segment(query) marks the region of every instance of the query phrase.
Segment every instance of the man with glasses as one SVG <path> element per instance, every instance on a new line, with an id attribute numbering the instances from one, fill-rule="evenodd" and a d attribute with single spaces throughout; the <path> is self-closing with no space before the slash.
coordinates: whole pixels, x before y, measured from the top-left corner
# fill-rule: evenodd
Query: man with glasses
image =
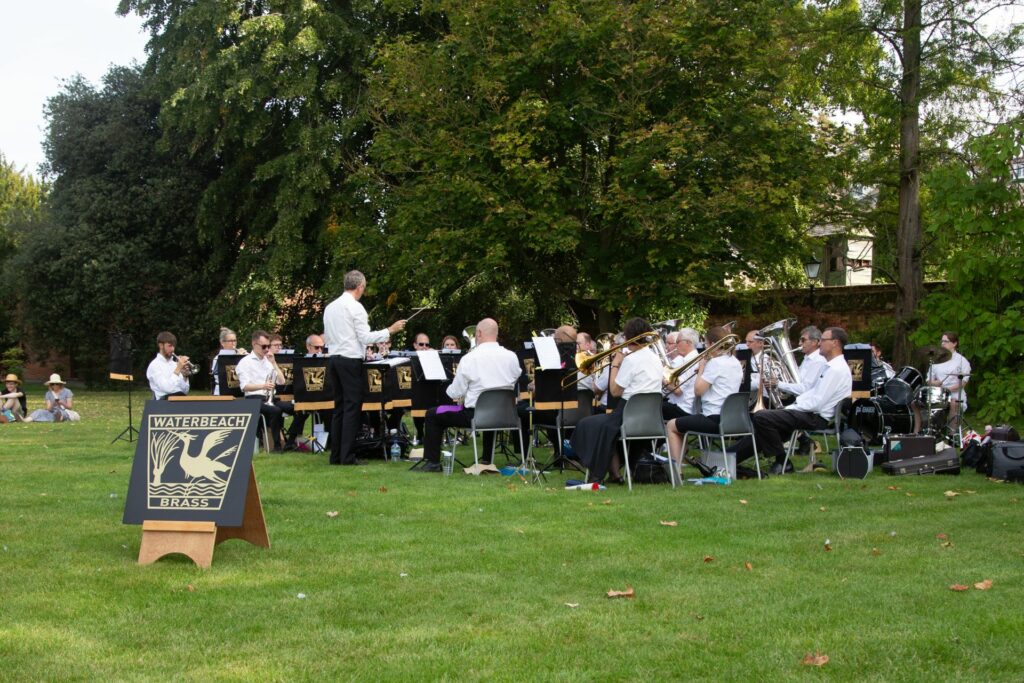
<path id="1" fill-rule="evenodd" d="M 843 355 L 843 348 L 848 338 L 844 329 L 837 327 L 829 327 L 820 336 L 820 350 L 825 362 L 812 384 L 799 394 L 794 403 L 782 409 L 764 410 L 754 413 L 752 418 L 758 450 L 763 455 L 774 457 L 775 462 L 770 471 L 773 475 L 782 473 L 786 450 L 786 443 L 795 430 L 818 430 L 826 428 L 835 417 L 835 413 L 842 400 L 850 396 L 852 391 L 852 375 L 848 364 Z M 750 437 L 745 437 L 730 450 L 736 453 L 737 462 L 743 461 L 754 455 L 753 442 Z M 786 471 L 792 471 L 792 463 L 786 466 Z"/>
<path id="2" fill-rule="evenodd" d="M 666 398 L 662 405 L 663 420 L 671 420 L 693 414 L 695 399 L 695 385 L 698 368 L 694 368 L 684 375 L 676 387 Z M 699 340 L 699 336 L 695 329 L 686 327 L 671 333 L 666 338 L 666 346 L 670 362 L 673 368 L 678 368 L 697 356 L 696 346 Z"/>
<path id="3" fill-rule="evenodd" d="M 294 412 L 294 416 L 286 437 L 286 449 L 290 446 L 294 446 L 295 441 L 304 431 L 305 425 L 308 415 L 306 411 Z M 324 352 L 324 342 L 322 337 L 317 334 L 311 334 L 306 338 L 305 343 L 307 355 L 312 356 L 322 355 Z M 317 412 L 320 418 L 322 424 L 326 425 L 330 422 L 331 416 L 331 410 L 322 410 Z"/>
<path id="4" fill-rule="evenodd" d="M 283 410 L 269 400 L 278 385 L 283 385 L 285 381 L 274 360 L 271 350 L 270 334 L 263 330 L 255 330 L 251 336 L 253 352 L 240 360 L 236 368 L 239 385 L 246 397 L 260 399 L 260 411 L 265 419 L 270 433 L 273 452 L 281 452 L 283 448 L 282 428 L 283 424 Z"/>
<path id="5" fill-rule="evenodd" d="M 818 327 L 812 325 L 801 330 L 799 339 L 803 358 L 799 367 L 799 376 L 796 382 L 778 382 L 778 390 L 794 396 L 798 396 L 809 389 L 815 382 L 826 362 L 819 349 L 822 334 Z M 798 454 L 809 455 L 812 447 L 812 440 L 804 434 L 800 434 Z M 788 402 L 788 398 L 783 401 Z"/>
<path id="6" fill-rule="evenodd" d="M 413 419 L 415 434 L 412 444 L 415 446 L 420 444 L 424 437 L 424 426 L 425 418 L 421 417 L 414 417 Z M 416 335 L 413 346 L 416 351 L 424 350 L 429 350 L 431 346 L 429 338 L 426 333 L 421 332 Z"/>
<path id="7" fill-rule="evenodd" d="M 414 343 L 414 350 L 426 350 L 430 349 L 430 341 L 428 335 L 425 333 L 421 332 L 416 335 Z"/>

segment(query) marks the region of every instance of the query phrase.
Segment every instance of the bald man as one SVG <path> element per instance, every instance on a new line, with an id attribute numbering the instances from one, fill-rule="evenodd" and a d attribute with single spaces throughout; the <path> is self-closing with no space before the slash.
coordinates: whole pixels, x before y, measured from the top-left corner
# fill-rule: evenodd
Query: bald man
<path id="1" fill-rule="evenodd" d="M 461 403 L 460 410 L 439 412 L 436 407 L 427 411 L 425 423 L 424 446 L 424 464 L 419 471 L 426 472 L 442 472 L 440 462 L 441 444 L 444 430 L 449 427 L 470 427 L 477 400 L 482 392 L 489 389 L 508 388 L 514 387 L 521 373 L 519 362 L 515 353 L 502 347 L 497 343 L 498 325 L 495 320 L 488 318 L 482 320 L 476 325 L 474 349 L 464 356 L 459 364 L 453 381 L 446 391 L 449 397 Z M 494 432 L 484 432 L 484 462 L 490 462 L 493 448 Z"/>

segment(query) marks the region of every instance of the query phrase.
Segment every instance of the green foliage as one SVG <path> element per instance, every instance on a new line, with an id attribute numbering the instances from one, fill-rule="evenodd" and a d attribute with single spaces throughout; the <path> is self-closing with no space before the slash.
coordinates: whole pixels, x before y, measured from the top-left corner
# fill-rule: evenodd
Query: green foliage
<path id="1" fill-rule="evenodd" d="M 206 316 L 212 293 L 219 291 L 222 273 L 231 263 L 211 256 L 197 241 L 194 209 L 210 176 L 173 149 L 157 149 L 159 101 L 149 93 L 139 69 L 113 68 L 104 78 L 102 89 L 96 89 L 80 79 L 72 79 L 48 103 L 47 169 L 53 180 L 48 200 L 49 219 L 24 233 L 20 250 L 9 265 L 9 276 L 18 279 L 19 325 L 37 350 L 52 349 L 72 352 L 86 376 L 105 374 L 109 331 L 131 332 L 142 359 L 151 355 L 155 333 L 166 328 L 177 333 L 181 350 L 200 358 L 214 336 Z"/>
<path id="2" fill-rule="evenodd" d="M 20 347 L 15 346 L 6 350 L 0 357 L 0 374 L 13 373 L 23 378 L 24 364 L 26 360 L 26 354 Z"/>
<path id="3" fill-rule="evenodd" d="M 32 176 L 19 171 L 0 154 L 0 274 L 4 272 L 5 264 L 19 248 L 24 234 L 40 221 L 44 213 L 43 202 L 48 188 Z M 11 314 L 17 304 L 17 293 L 23 285 L 21 279 L 13 274 L 4 280 L 0 293 L 0 348 L 8 344 L 16 344 L 20 341 L 19 336 L 14 328 Z"/>
<path id="4" fill-rule="evenodd" d="M 947 165 L 934 173 L 930 180 L 936 191 L 928 237 L 937 241 L 949 256 L 943 265 L 948 275 L 948 287 L 927 297 L 922 306 L 922 318 L 926 321 L 915 336 L 917 343 L 934 343 L 946 328 L 960 333 L 960 351 L 971 361 L 974 374 L 970 382 L 969 404 L 978 406 L 978 417 L 986 421 L 1005 421 L 1024 416 L 1024 287 L 1019 276 L 1024 265 L 1024 206 L 1020 185 L 1012 182 L 1010 161 L 1021 156 L 1024 139 L 1024 122 L 1019 120 L 999 126 L 992 133 L 974 140 L 966 149 L 968 162 Z"/>

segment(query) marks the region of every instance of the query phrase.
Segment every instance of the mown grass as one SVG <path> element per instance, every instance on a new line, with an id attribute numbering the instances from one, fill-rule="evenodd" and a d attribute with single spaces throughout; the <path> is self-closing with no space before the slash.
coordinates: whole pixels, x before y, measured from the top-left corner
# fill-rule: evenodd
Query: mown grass
<path id="1" fill-rule="evenodd" d="M 432 680 L 622 680 L 655 679 L 773 680 L 822 677 L 843 680 L 1020 680 L 1024 675 L 1018 636 L 1022 629 L 1022 490 L 972 473 L 954 477 L 890 478 L 878 473 L 855 483 L 824 474 L 786 476 L 722 487 L 615 487 L 600 493 L 563 491 L 557 475 L 539 487 L 509 478 L 425 475 L 380 462 L 359 468 L 329 468 L 322 454 L 257 455 L 255 464 L 272 543 L 268 551 L 234 540 L 217 547 L 212 569 L 203 571 L 176 555 L 144 568 L 136 564 L 141 528 L 120 524 L 134 445 L 109 442 L 125 425 L 124 394 L 76 392 L 83 423 L 0 427 L 0 678 L 7 680 Z M 803 655 L 818 650 L 831 658 L 822 669 L 800 665 Z M 949 591 L 950 584 L 970 584 L 991 578 L 992 590 Z M 634 586 L 636 599 L 608 600 L 605 591 Z"/>

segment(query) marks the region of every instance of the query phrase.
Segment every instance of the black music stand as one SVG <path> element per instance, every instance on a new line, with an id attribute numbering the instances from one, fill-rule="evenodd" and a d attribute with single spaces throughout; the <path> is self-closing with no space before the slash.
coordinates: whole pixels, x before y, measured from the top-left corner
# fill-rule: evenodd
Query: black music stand
<path id="1" fill-rule="evenodd" d="M 314 429 L 318 412 L 322 410 L 334 410 L 333 389 L 330 383 L 330 375 L 327 369 L 329 357 L 318 354 L 301 356 L 297 355 L 292 358 L 293 407 L 296 411 L 311 412 L 313 416 L 310 429 L 310 442 L 311 452 L 318 453 L 325 450 L 316 439 Z"/>
<path id="2" fill-rule="evenodd" d="M 110 335 L 111 342 L 109 374 L 109 378 L 116 381 L 126 381 L 128 388 L 128 425 L 112 440 L 112 444 L 119 440 L 124 440 L 130 443 L 134 441 L 139 430 L 134 427 L 132 393 L 133 376 L 132 371 L 134 354 L 133 341 L 131 335 L 126 333 L 115 332 Z"/>

